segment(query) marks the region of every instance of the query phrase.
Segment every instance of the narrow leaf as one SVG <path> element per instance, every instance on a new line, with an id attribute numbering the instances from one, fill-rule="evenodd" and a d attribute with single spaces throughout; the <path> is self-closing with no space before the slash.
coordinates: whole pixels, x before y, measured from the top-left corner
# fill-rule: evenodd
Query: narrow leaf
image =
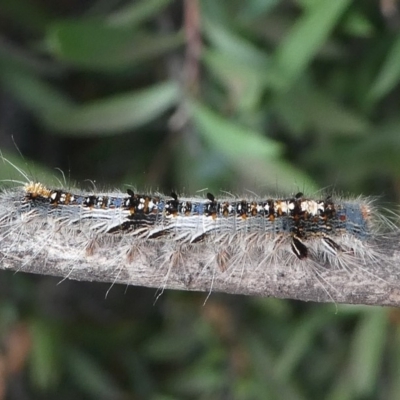
<path id="1" fill-rule="evenodd" d="M 172 0 L 141 0 L 143 1 L 133 3 L 129 2 L 126 6 L 119 10 L 113 13 L 108 19 L 110 23 L 116 26 L 119 25 L 123 25 L 132 27 L 141 23 L 152 17 L 157 16 L 159 12 L 169 4 Z"/>
<path id="2" fill-rule="evenodd" d="M 228 121 L 204 106 L 198 103 L 191 103 L 192 115 L 199 132 L 211 147 L 218 150 L 230 159 L 242 158 L 244 155 L 253 157 L 269 159 L 276 157 L 281 153 L 281 145 L 274 141 L 250 129 L 233 122 Z"/>
<path id="3" fill-rule="evenodd" d="M 168 35 L 160 36 L 140 34 L 130 27 L 120 27 L 109 25 L 103 21 L 93 20 L 84 20 L 80 21 L 73 21 L 59 22 L 51 25 L 47 35 L 47 42 L 48 48 L 55 57 L 77 66 L 98 71 L 105 71 L 126 68 L 136 63 L 156 57 L 180 46 L 184 41 L 182 33 L 175 33 Z"/>
<path id="4" fill-rule="evenodd" d="M 198 132 L 212 149 L 218 152 L 230 162 L 231 166 L 246 185 L 246 189 L 255 190 L 265 189 L 270 190 L 278 187 L 280 191 L 290 193 L 294 190 L 299 191 L 299 186 L 311 191 L 316 188 L 313 182 L 303 173 L 281 159 L 282 145 L 258 132 L 222 117 L 199 103 L 192 103 L 190 108 L 194 122 Z"/>
<path id="5" fill-rule="evenodd" d="M 362 319 L 354 336 L 353 347 L 353 352 L 351 360 L 352 370 L 352 380 L 357 397 L 364 398 L 370 397 L 374 393 L 379 373 L 381 369 L 381 364 L 388 326 L 388 322 L 387 315 L 383 309 L 371 309 L 369 313 Z"/>
<path id="6" fill-rule="evenodd" d="M 322 45 L 326 40 L 342 15 L 351 2 L 351 0 L 320 0 L 309 5 L 304 13 L 299 19 L 277 50 L 275 57 L 275 66 L 284 79 L 277 84 L 276 88 L 282 90 L 286 90 L 303 72 L 319 50 Z"/>
<path id="7" fill-rule="evenodd" d="M 107 135 L 121 133 L 127 130 L 141 126 L 157 118 L 168 109 L 175 105 L 179 99 L 179 87 L 173 82 L 167 82 L 150 87 L 138 92 L 133 92 L 97 101 L 79 106 L 72 107 L 50 114 L 43 116 L 48 126 L 63 134 L 85 136 L 92 136 Z"/>
<path id="8" fill-rule="evenodd" d="M 385 60 L 379 73 L 371 88 L 368 96 L 370 100 L 377 101 L 383 97 L 387 94 L 397 85 L 400 80 L 400 35 L 393 44 L 391 49 L 388 53 L 386 60 Z"/>

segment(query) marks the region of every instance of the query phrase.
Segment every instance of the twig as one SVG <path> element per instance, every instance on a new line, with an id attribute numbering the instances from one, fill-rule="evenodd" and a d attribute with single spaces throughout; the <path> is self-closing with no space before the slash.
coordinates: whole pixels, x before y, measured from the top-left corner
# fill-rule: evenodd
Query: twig
<path id="1" fill-rule="evenodd" d="M 272 265 L 269 271 L 259 268 L 252 271 L 247 270 L 245 265 L 232 271 L 229 267 L 224 271 L 212 266 L 213 251 L 205 244 L 181 246 L 174 256 L 182 258 L 174 263 L 164 257 L 161 246 L 143 243 L 131 245 L 125 242 L 124 237 L 114 237 L 105 241 L 92 238 L 84 247 L 81 238 L 68 238 L 63 230 L 51 235 L 56 237 L 46 237 L 46 229 L 34 236 L 26 234 L 4 236 L 5 230 L 0 228 L 0 269 L 56 276 L 66 279 L 116 283 L 159 288 L 162 292 L 165 289 L 173 289 L 209 292 L 222 292 L 258 296 L 296 299 L 306 301 L 377 305 L 400 306 L 400 278 L 399 274 L 400 256 L 396 252 L 388 265 L 379 265 L 380 272 L 378 279 L 375 271 L 368 273 L 366 267 L 361 270 L 352 271 L 323 269 L 317 271 L 295 270 L 289 266 Z M 124 252 L 123 257 L 116 257 L 117 250 Z"/>

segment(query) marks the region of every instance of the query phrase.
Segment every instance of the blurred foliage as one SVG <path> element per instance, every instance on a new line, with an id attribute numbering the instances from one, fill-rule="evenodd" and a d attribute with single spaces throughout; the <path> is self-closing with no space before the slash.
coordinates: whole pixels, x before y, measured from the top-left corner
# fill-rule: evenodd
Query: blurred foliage
<path id="1" fill-rule="evenodd" d="M 400 200 L 400 120 L 398 111 L 400 94 L 400 5 L 394 0 L 247 0 L 137 0 L 69 0 L 0 0 L 0 147 L 3 155 L 31 176 L 44 181 L 73 183 L 96 179 L 96 185 L 120 186 L 133 183 L 140 188 L 192 193 L 207 186 L 212 191 L 271 193 L 313 192 L 321 188 L 347 193 L 381 195 L 386 202 Z M 397 399 L 399 395 L 400 347 L 399 314 L 397 310 L 339 306 L 307 305 L 294 302 L 212 294 L 204 307 L 205 294 L 167 292 L 154 304 L 154 289 L 113 287 L 106 300 L 107 285 L 67 282 L 58 285 L 55 279 L 2 272 L 0 280 L 0 348 L 0 399 L 45 398 L 142 399 L 368 399 Z M 3 162 L 0 166 L 0 179 L 24 181 L 23 175 Z"/>

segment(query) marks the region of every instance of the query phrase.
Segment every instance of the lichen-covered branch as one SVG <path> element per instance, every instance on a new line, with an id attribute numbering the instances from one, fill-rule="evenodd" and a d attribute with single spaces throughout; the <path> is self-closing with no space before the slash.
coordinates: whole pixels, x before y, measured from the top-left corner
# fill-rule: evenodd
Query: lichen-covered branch
<path id="1" fill-rule="evenodd" d="M 316 267 L 294 268 L 290 266 L 270 265 L 269 271 L 261 267 L 250 271 L 244 263 L 233 268 L 228 265 L 225 271 L 218 269 L 212 261 L 214 256 L 211 248 L 203 244 L 182 246 L 168 254 L 166 259 L 163 246 L 144 243 L 126 244 L 123 237 L 101 239 L 93 238 L 83 247 L 76 241 L 66 238 L 64 243 L 44 238 L 38 241 L 35 236 L 21 235 L 18 239 L 9 235 L 0 240 L 1 269 L 55 276 L 82 281 L 91 281 L 117 283 L 166 289 L 202 291 L 206 293 L 220 292 L 269 297 L 296 299 L 306 301 L 395 306 L 400 306 L 400 258 L 398 253 L 394 252 L 391 264 L 356 268 L 352 271 Z M 114 255 L 117 249 L 124 252 L 124 261 Z"/>

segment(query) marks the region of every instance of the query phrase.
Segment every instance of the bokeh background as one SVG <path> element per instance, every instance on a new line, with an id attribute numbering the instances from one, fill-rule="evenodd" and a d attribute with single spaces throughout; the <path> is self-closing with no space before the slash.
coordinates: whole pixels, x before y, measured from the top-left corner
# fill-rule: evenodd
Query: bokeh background
<path id="1" fill-rule="evenodd" d="M 316 193 L 320 190 L 353 195 L 376 195 L 384 204 L 398 204 L 400 193 L 400 4 L 395 0 L 84 0 L 0 0 L 0 148 L 4 156 L 37 180 L 87 188 L 121 188 L 133 184 L 136 188 L 191 194 L 205 188 L 217 194 L 225 190 L 235 194 Z M 207 294 L 166 291 L 155 303 L 155 289 L 113 286 L 105 299 L 110 284 L 81 283 L 40 276 L 0 271 L 0 400 L 51 399 L 330 399 L 400 399 L 400 312 L 395 309 L 338 305 L 307 304 L 288 300 L 263 299 L 213 293 L 204 306 Z M 0 163 L 0 179 L 23 179 L 6 164 Z"/>

